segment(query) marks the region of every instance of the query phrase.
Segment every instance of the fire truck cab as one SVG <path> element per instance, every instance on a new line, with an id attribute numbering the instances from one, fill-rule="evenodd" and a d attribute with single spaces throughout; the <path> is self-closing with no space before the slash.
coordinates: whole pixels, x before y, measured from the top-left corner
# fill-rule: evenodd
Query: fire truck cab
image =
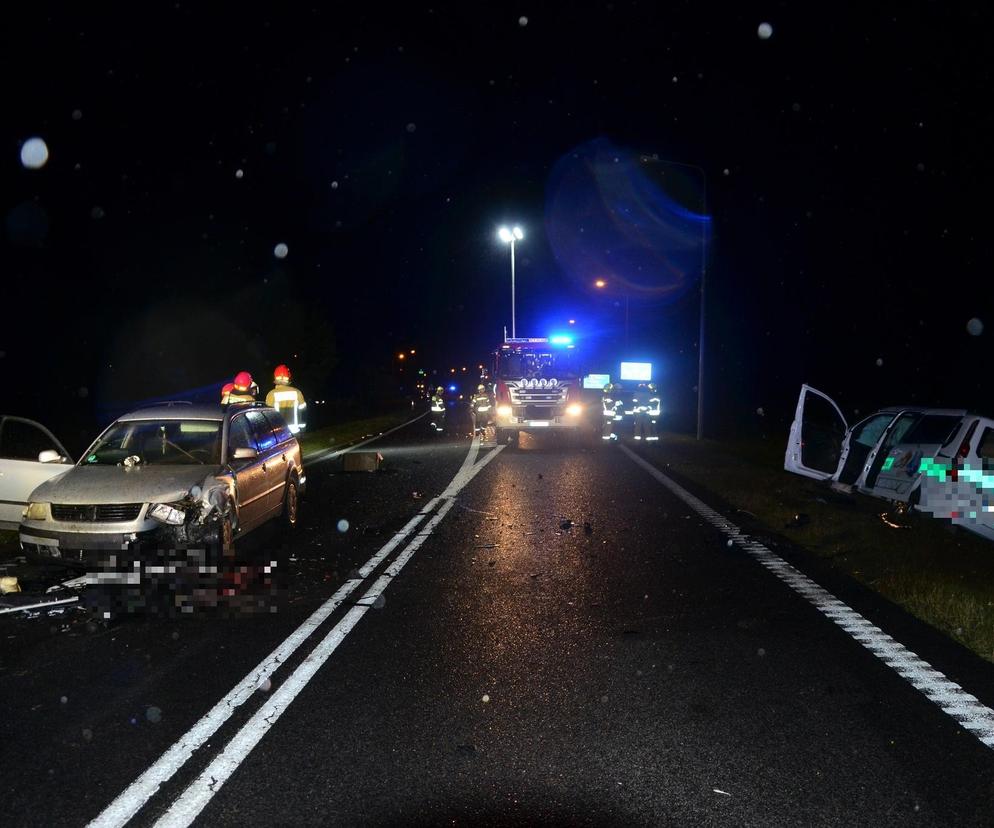
<path id="1" fill-rule="evenodd" d="M 496 405 L 496 438 L 498 443 L 516 443 L 520 432 L 552 432 L 583 434 L 589 432 L 595 436 L 597 429 L 581 396 L 582 374 L 578 352 L 570 336 L 553 337 L 506 338 L 494 354 L 494 393 Z"/>

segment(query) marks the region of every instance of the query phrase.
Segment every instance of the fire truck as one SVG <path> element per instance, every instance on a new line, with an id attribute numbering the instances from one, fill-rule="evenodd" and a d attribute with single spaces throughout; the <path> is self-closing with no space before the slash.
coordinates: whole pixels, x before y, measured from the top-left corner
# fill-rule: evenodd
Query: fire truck
<path id="1" fill-rule="evenodd" d="M 556 432 L 597 439 L 600 411 L 586 399 L 582 387 L 582 376 L 579 354 L 570 336 L 511 338 L 505 337 L 503 344 L 495 351 L 493 372 L 496 413 L 496 442 L 516 444 L 520 433 Z"/>

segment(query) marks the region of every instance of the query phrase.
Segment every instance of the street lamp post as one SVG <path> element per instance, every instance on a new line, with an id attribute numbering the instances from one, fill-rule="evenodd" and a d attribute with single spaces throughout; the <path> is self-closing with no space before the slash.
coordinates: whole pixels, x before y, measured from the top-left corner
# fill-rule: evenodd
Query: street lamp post
<path id="1" fill-rule="evenodd" d="M 512 338 L 516 337 L 515 283 L 515 242 L 523 239 L 523 232 L 519 226 L 514 226 L 513 228 L 501 227 L 498 232 L 498 236 L 501 241 L 510 244 L 511 260 L 511 300 L 512 322 Z"/>
<path id="2" fill-rule="evenodd" d="M 705 237 L 702 247 L 701 257 L 699 338 L 698 347 L 698 374 L 697 431 L 696 436 L 698 440 L 702 439 L 703 433 L 704 375 L 705 316 L 707 253 L 707 238 Z M 706 173 L 704 169 L 698 165 L 664 159 L 659 159 L 663 163 L 673 164 L 695 170 L 700 173 L 702 181 L 702 209 L 705 222 L 709 220 L 707 212 Z"/>

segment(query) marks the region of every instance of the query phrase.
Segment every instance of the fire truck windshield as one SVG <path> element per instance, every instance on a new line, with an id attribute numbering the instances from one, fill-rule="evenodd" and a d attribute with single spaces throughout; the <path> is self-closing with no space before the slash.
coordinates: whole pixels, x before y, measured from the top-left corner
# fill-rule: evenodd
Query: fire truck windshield
<path id="1" fill-rule="evenodd" d="M 576 353 L 571 351 L 560 351 L 548 353 L 526 351 L 518 353 L 500 354 L 498 378 L 502 379 L 535 378 L 573 378 L 579 375 Z"/>

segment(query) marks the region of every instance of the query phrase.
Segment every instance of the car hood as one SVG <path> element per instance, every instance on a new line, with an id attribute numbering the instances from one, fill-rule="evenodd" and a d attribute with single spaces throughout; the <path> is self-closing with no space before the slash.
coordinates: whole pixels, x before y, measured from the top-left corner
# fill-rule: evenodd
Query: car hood
<path id="1" fill-rule="evenodd" d="M 220 467 L 203 465 L 148 465 L 127 469 L 122 466 L 76 466 L 58 478 L 43 483 L 32 492 L 29 500 L 65 504 L 90 504 L 94 505 L 122 503 L 173 502 L 182 499 L 193 485 L 202 484 L 205 479 L 220 473 Z"/>

